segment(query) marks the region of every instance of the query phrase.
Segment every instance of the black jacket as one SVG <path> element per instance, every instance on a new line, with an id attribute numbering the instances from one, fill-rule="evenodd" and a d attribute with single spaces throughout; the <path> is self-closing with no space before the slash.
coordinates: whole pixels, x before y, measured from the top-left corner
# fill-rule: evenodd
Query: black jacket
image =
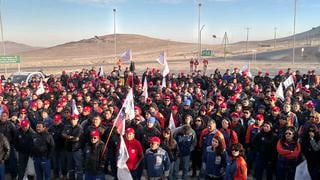
<path id="1" fill-rule="evenodd" d="M 51 157 L 53 154 L 54 146 L 55 146 L 53 138 L 48 132 L 43 132 L 41 133 L 34 133 L 32 139 L 32 144 L 31 148 L 32 156 L 39 157 Z"/>
<path id="2" fill-rule="evenodd" d="M 11 121 L 7 120 L 7 121 L 2 123 L 1 121 L 0 124 L 0 133 L 1 133 L 6 137 L 10 144 L 14 143 L 13 142 L 13 139 L 16 132 L 16 130 L 15 126 Z"/>
<path id="3" fill-rule="evenodd" d="M 52 135 L 55 143 L 55 150 L 62 150 L 64 147 L 65 140 L 64 139 L 62 136 L 62 132 L 64 128 L 64 124 L 62 123 L 58 124 L 60 125 L 53 125 L 49 128 L 48 132 Z"/>
<path id="4" fill-rule="evenodd" d="M 91 143 L 87 143 L 84 149 L 85 170 L 85 171 L 90 173 L 91 174 L 95 175 L 103 172 L 104 168 L 105 161 L 107 156 L 102 154 L 103 153 L 103 149 L 105 144 L 101 141 L 99 141 L 94 145 Z"/>
<path id="5" fill-rule="evenodd" d="M 75 125 L 77 126 L 73 127 L 70 125 L 66 125 L 62 132 L 62 135 L 65 139 L 65 149 L 70 152 L 74 152 L 79 150 L 81 147 L 81 139 L 83 134 L 83 130 L 80 125 Z M 72 138 L 68 138 L 71 136 L 72 136 Z"/>
<path id="6" fill-rule="evenodd" d="M 1 133 L 0 134 L 0 160 L 3 160 L 4 161 L 8 159 L 10 152 L 10 145 L 6 137 Z"/>
<path id="7" fill-rule="evenodd" d="M 16 149 L 18 152 L 26 155 L 30 155 L 31 151 L 31 149 L 25 147 L 30 147 L 30 143 L 31 145 L 33 141 L 33 137 L 35 132 L 30 127 L 29 130 L 28 129 L 25 133 L 20 127 L 17 131 L 17 133 L 15 137 L 14 138 L 14 145 Z"/>

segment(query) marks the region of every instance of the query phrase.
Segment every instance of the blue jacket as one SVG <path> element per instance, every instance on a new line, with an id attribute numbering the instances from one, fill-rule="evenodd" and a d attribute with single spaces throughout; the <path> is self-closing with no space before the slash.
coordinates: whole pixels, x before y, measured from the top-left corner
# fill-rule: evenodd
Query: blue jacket
<path id="1" fill-rule="evenodd" d="M 150 148 L 146 150 L 145 155 L 145 169 L 146 167 L 148 177 L 162 177 L 165 175 L 165 171 L 168 171 L 170 166 L 170 160 L 167 152 L 163 149 L 159 147 L 154 153 Z"/>
<path id="2" fill-rule="evenodd" d="M 213 151 L 212 146 L 208 146 L 210 147 L 207 147 L 204 154 L 203 155 L 203 165 L 205 165 L 205 170 L 207 175 L 212 175 L 217 177 L 221 177 L 224 174 L 228 159 L 228 156 L 226 151 L 223 152 L 222 155 L 217 155 L 216 152 Z"/>
<path id="3" fill-rule="evenodd" d="M 178 134 L 180 135 L 177 135 L 175 139 L 176 139 L 180 152 L 180 156 L 184 157 L 190 155 L 192 150 L 193 150 L 193 146 L 192 146 L 196 140 L 196 138 L 195 140 L 192 134 L 188 135 Z"/>

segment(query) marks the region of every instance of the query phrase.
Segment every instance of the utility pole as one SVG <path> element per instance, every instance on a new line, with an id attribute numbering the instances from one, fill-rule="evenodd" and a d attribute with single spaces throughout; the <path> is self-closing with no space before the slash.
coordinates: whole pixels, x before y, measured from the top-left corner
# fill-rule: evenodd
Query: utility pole
<path id="1" fill-rule="evenodd" d="M 227 32 L 225 32 L 222 43 L 223 44 L 224 52 L 224 61 L 226 64 L 227 50 L 227 45 L 229 44 L 228 35 L 227 37 Z"/>
<path id="2" fill-rule="evenodd" d="M 1 30 L 1 34 L 3 49 L 3 53 L 4 57 L 6 54 L 6 50 L 4 36 L 3 28 L 2 15 L 2 9 L 1 11 L 2 7 L 2 0 L 0 0 L 0 20 Z M 5 66 L 5 74 L 7 77 L 7 64 L 3 65 Z"/>
<path id="3" fill-rule="evenodd" d="M 246 28 L 247 32 L 246 45 L 246 54 L 248 51 L 248 44 L 249 36 L 249 32 L 251 28 L 248 27 Z"/>
<path id="4" fill-rule="evenodd" d="M 293 53 L 292 64 L 296 63 L 295 62 L 295 43 L 296 37 L 295 38 L 296 33 L 295 35 L 296 31 L 295 33 L 296 29 L 296 12 L 297 0 L 294 0 L 294 20 L 293 35 Z"/>
<path id="5" fill-rule="evenodd" d="M 277 27 L 275 27 L 274 30 L 274 48 L 276 48 L 276 44 L 277 32 Z"/>
<path id="6" fill-rule="evenodd" d="M 201 8 L 202 4 L 200 2 L 198 5 L 198 60 L 200 60 L 201 54 L 201 36 L 200 38 L 201 34 L 200 25 L 201 12 Z"/>
<path id="7" fill-rule="evenodd" d="M 114 17 L 114 58 L 116 63 L 117 61 L 117 43 L 116 40 L 117 42 L 116 35 L 116 9 L 113 9 Z"/>

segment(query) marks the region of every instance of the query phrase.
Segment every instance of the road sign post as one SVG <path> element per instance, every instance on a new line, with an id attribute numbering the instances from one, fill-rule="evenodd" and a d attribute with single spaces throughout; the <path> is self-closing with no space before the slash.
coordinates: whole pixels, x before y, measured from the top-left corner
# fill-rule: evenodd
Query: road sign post
<path id="1" fill-rule="evenodd" d="M 5 75 L 7 75 L 7 64 L 18 64 L 18 71 L 20 71 L 20 64 L 21 60 L 20 56 L 7 56 L 4 55 L 0 56 L 0 64 L 5 64 Z"/>

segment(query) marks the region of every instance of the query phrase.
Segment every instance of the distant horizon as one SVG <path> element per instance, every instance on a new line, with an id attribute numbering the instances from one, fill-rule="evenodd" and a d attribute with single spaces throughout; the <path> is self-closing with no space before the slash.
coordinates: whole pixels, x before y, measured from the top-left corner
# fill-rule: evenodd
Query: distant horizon
<path id="1" fill-rule="evenodd" d="M 50 47 L 74 41 L 78 41 L 91 38 L 95 36 L 113 35 L 113 9 L 117 9 L 116 16 L 116 28 L 117 34 L 136 34 L 159 39 L 181 42 L 192 43 L 197 43 L 198 39 L 198 6 L 199 0 L 136 0 L 134 1 L 124 0 L 11 0 L 2 0 L 1 11 L 4 33 L 4 40 L 20 43 L 36 47 Z M 287 37 L 293 35 L 293 14 L 294 0 L 267 0 L 263 1 L 249 0 L 201 0 L 201 25 L 205 25 L 202 35 L 202 42 L 205 44 L 221 44 L 223 38 L 224 32 L 228 33 L 230 43 L 240 42 L 246 40 L 246 27 L 250 27 L 249 37 L 249 41 L 260 41 L 273 39 L 275 26 L 277 29 L 277 38 Z M 315 0 L 298 0 L 297 7 L 296 33 L 304 32 L 320 25 L 317 16 L 320 6 L 320 2 Z M 215 34 L 218 38 L 211 38 Z"/>

